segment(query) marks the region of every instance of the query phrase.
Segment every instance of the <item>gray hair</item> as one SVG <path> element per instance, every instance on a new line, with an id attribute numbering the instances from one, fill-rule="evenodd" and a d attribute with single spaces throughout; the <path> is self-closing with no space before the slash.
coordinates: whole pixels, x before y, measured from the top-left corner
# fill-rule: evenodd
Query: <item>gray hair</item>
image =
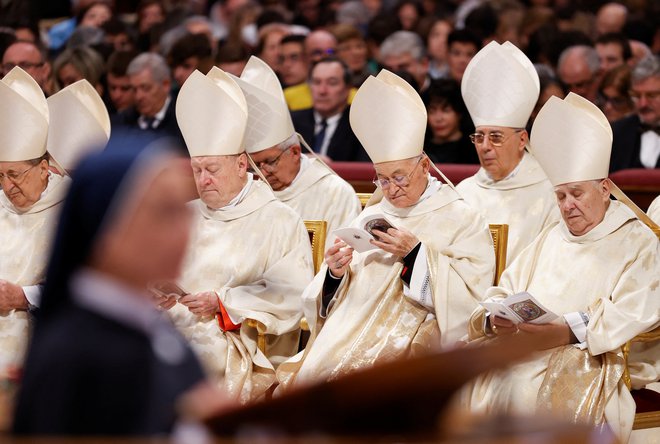
<path id="1" fill-rule="evenodd" d="M 653 77 L 660 76 L 660 56 L 651 55 L 651 56 L 646 57 L 637 63 L 633 69 L 631 75 L 631 80 L 633 84 L 639 83 L 644 81 L 649 78 Z"/>
<path id="2" fill-rule="evenodd" d="M 298 145 L 298 146 L 301 144 L 298 138 L 298 136 L 295 132 L 285 140 L 276 146 L 282 151 L 284 151 L 292 147 Z"/>
<path id="3" fill-rule="evenodd" d="M 380 47 L 380 54 L 381 60 L 387 57 L 393 56 L 397 56 L 405 54 L 410 54 L 415 60 L 422 60 L 426 55 L 424 44 L 420 36 L 413 32 L 409 31 L 397 31 L 384 40 Z"/>
<path id="4" fill-rule="evenodd" d="M 566 61 L 566 60 L 572 56 L 576 56 L 582 58 L 586 63 L 591 74 L 597 73 L 600 69 L 600 62 L 597 51 L 593 47 L 586 45 L 574 45 L 563 50 L 558 61 L 558 67 L 561 67 Z"/>
<path id="5" fill-rule="evenodd" d="M 164 58 L 158 54 L 152 53 L 142 53 L 132 60 L 128 66 L 127 71 L 127 75 L 130 76 L 137 74 L 145 70 L 150 70 L 153 79 L 157 82 L 161 82 L 171 79 L 170 74 L 170 70 Z"/>
<path id="6" fill-rule="evenodd" d="M 53 70 L 59 87 L 59 72 L 64 66 L 70 64 L 93 86 L 98 85 L 105 69 L 103 59 L 100 54 L 93 49 L 86 46 L 78 46 L 80 47 L 69 48 L 65 49 L 55 60 L 53 64 Z"/>

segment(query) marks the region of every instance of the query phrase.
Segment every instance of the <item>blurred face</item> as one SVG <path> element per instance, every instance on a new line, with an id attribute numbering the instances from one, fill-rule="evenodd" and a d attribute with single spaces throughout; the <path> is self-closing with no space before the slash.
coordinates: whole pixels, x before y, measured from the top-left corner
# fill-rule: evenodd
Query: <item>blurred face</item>
<path id="1" fill-rule="evenodd" d="M 460 115 L 456 113 L 450 105 L 446 104 L 431 104 L 428 109 L 428 123 L 432 131 L 434 142 L 443 142 L 452 140 L 456 140 L 461 137 L 460 126 Z"/>
<path id="2" fill-rule="evenodd" d="M 300 161 L 301 151 L 300 146 L 295 145 L 283 151 L 277 147 L 267 149 L 250 155 L 253 160 L 273 189 L 273 190 L 278 191 L 285 189 L 292 183 L 300 169 Z"/>
<path id="3" fill-rule="evenodd" d="M 139 29 L 140 33 L 145 33 L 155 25 L 163 22 L 165 18 L 164 13 L 160 5 L 156 4 L 151 4 L 140 11 L 139 22 Z"/>
<path id="4" fill-rule="evenodd" d="M 4 194 L 11 203 L 19 210 L 26 210 L 37 202 L 40 198 L 48 183 L 48 162 L 44 160 L 36 165 L 31 165 L 30 162 L 23 161 L 13 162 L 0 162 L 0 185 Z"/>
<path id="5" fill-rule="evenodd" d="M 428 52 L 431 58 L 439 62 L 444 62 L 447 57 L 447 37 L 451 30 L 451 25 L 444 21 L 437 21 L 432 27 L 428 37 Z"/>
<path id="6" fill-rule="evenodd" d="M 174 280 L 178 277 L 188 242 L 191 223 L 191 212 L 187 205 L 186 186 L 186 176 L 183 171 L 188 166 L 178 161 L 169 161 L 171 165 L 157 175 L 155 179 L 148 185 L 145 193 L 134 207 L 133 214 L 125 215 L 103 235 L 94 248 L 90 262 L 92 266 L 116 277 L 128 284 L 142 290 L 152 281 Z"/>
<path id="7" fill-rule="evenodd" d="M 108 72 L 107 78 L 108 88 L 110 98 L 117 111 L 122 111 L 134 105 L 134 92 L 130 82 L 130 78 L 127 76 L 116 76 Z"/>
<path id="8" fill-rule="evenodd" d="M 350 86 L 345 83 L 343 75 L 344 73 L 342 66 L 337 61 L 328 63 L 320 63 L 315 66 L 312 73 L 310 81 L 310 86 L 315 110 L 323 117 L 330 117 L 338 114 L 343 111 L 347 104 L 348 97 L 350 90 Z"/>
<path id="9" fill-rule="evenodd" d="M 368 53 L 368 48 L 366 43 L 360 39 L 356 38 L 345 41 L 339 44 L 337 48 L 338 56 L 349 68 L 352 72 L 358 72 L 362 70 L 367 63 Z"/>
<path id="10" fill-rule="evenodd" d="M 283 83 L 286 86 L 296 85 L 305 82 L 308 74 L 308 65 L 304 54 L 303 45 L 301 44 L 292 42 L 281 45 L 280 52 L 280 71 Z"/>
<path id="11" fill-rule="evenodd" d="M 403 71 L 408 72 L 416 81 L 419 87 L 421 89 L 425 82 L 428 69 L 428 62 L 426 58 L 419 60 L 415 59 L 410 53 L 403 53 L 405 54 L 393 55 L 383 58 L 383 64 L 392 72 Z"/>
<path id="12" fill-rule="evenodd" d="M 474 143 L 481 165 L 492 179 L 496 181 L 502 180 L 510 174 L 515 168 L 522 158 L 525 145 L 528 136 L 526 130 L 516 130 L 511 128 L 492 126 L 481 126 L 476 128 L 476 135 Z"/>
<path id="13" fill-rule="evenodd" d="M 610 187 L 607 179 L 600 181 L 589 181 L 577 182 L 560 185 L 555 187 L 555 193 L 560 211 L 563 219 L 571 233 L 576 236 L 581 236 L 587 233 L 602 221 L 609 204 Z"/>
<path id="14" fill-rule="evenodd" d="M 568 62 L 564 63 L 559 69 L 559 77 L 569 91 L 579 95 L 593 102 L 595 99 L 596 78 L 590 71 L 586 62 L 574 59 L 574 63 Z"/>
<path id="15" fill-rule="evenodd" d="M 398 17 L 401 23 L 403 30 L 413 30 L 419 18 L 416 8 L 410 4 L 405 4 L 399 9 L 398 13 Z"/>
<path id="16" fill-rule="evenodd" d="M 181 87 L 183 84 L 199 65 L 199 57 L 193 56 L 184 60 L 181 64 L 174 67 L 173 70 L 173 76 L 176 83 Z"/>
<path id="17" fill-rule="evenodd" d="M 613 122 L 630 114 L 634 111 L 633 103 L 628 97 L 620 95 L 615 87 L 607 87 L 601 91 L 602 107 L 603 113 L 605 114 L 609 122 Z"/>
<path id="18" fill-rule="evenodd" d="M 81 21 L 80 26 L 99 27 L 109 20 L 112 16 L 112 12 L 108 6 L 104 4 L 97 4 L 93 6 L 86 12 Z"/>
<path id="19" fill-rule="evenodd" d="M 237 156 L 207 156 L 193 157 L 191 160 L 192 169 L 198 193 L 202 202 L 212 209 L 218 209 L 226 205 L 242 190 L 246 183 L 247 177 L 247 158 L 245 154 L 241 154 Z"/>
<path id="20" fill-rule="evenodd" d="M 58 80 L 62 88 L 66 87 L 84 78 L 80 72 L 70 63 L 63 66 L 62 67 L 57 74 Z"/>
<path id="21" fill-rule="evenodd" d="M 273 31 L 266 35 L 264 42 L 263 49 L 259 57 L 272 68 L 276 72 L 280 72 L 280 42 L 285 32 Z"/>
<path id="22" fill-rule="evenodd" d="M 105 38 L 106 43 L 112 46 L 115 51 L 129 51 L 133 50 L 133 45 L 129 37 L 126 33 L 120 33 L 115 35 L 107 34 Z"/>
<path id="23" fill-rule="evenodd" d="M 153 117 L 162 109 L 169 94 L 171 83 L 169 79 L 159 82 L 154 79 L 149 69 L 145 69 L 129 77 L 134 92 L 135 106 L 138 112 L 142 115 L 149 117 Z"/>
<path id="24" fill-rule="evenodd" d="M 310 34 L 305 41 L 305 49 L 307 60 L 309 60 L 312 64 L 321 60 L 335 53 L 337 44 L 336 39 L 329 33 L 325 31 L 317 31 Z"/>
<path id="25" fill-rule="evenodd" d="M 615 43 L 597 44 L 595 46 L 599 58 L 601 69 L 607 71 L 622 65 L 625 63 L 621 46 Z"/>
<path id="26" fill-rule="evenodd" d="M 650 77 L 643 81 L 632 85 L 630 94 L 635 106 L 638 116 L 642 122 L 654 126 L 660 125 L 660 76 Z"/>
<path id="27" fill-rule="evenodd" d="M 40 86 L 43 89 L 47 83 L 50 72 L 50 65 L 44 61 L 40 52 L 32 43 L 19 42 L 10 46 L 4 53 L 2 61 L 2 76 L 6 75 L 13 67 L 18 66 L 28 73 Z"/>
<path id="28" fill-rule="evenodd" d="M 460 82 L 463 76 L 465 70 L 470 61 L 478 51 L 474 44 L 467 42 L 453 42 L 449 48 L 447 54 L 447 62 L 449 69 L 450 76 L 455 80 Z"/>
<path id="29" fill-rule="evenodd" d="M 419 199 L 425 190 L 428 183 L 427 174 L 430 166 L 428 158 L 424 157 L 415 157 L 415 158 L 396 161 L 379 163 L 374 165 L 376 171 L 377 179 L 381 181 L 386 180 L 388 185 L 381 184 L 380 186 L 387 201 L 397 208 L 405 208 L 414 205 Z"/>
<path id="30" fill-rule="evenodd" d="M 217 66 L 224 71 L 239 77 L 243 71 L 248 61 L 238 61 L 236 62 L 232 62 L 218 63 Z"/>

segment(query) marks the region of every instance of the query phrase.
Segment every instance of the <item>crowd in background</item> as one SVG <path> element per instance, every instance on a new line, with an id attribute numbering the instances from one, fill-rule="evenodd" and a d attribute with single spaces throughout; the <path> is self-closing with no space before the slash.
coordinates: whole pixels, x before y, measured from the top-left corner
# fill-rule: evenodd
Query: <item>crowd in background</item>
<path id="1" fill-rule="evenodd" d="M 479 163 L 468 136 L 473 127 L 461 96 L 460 81 L 468 62 L 488 41 L 510 41 L 523 50 L 537 68 L 542 88 L 536 112 L 550 96 L 576 92 L 599 106 L 611 123 L 635 113 L 636 96 L 631 94 L 631 70 L 641 59 L 660 52 L 660 3 L 649 0 L 629 0 L 618 4 L 594 0 L 449 0 L 445 1 L 401 0 L 309 0 L 293 1 L 271 0 L 144 0 L 137 2 L 117 0 L 84 0 L 43 2 L 11 0 L 0 3 L 0 48 L 2 76 L 17 65 L 28 71 L 48 96 L 84 77 L 95 86 L 107 105 L 115 128 L 121 126 L 180 134 L 170 104 L 176 100 L 177 91 L 196 68 L 205 74 L 214 65 L 238 77 L 251 54 L 260 57 L 278 74 L 298 132 L 304 132 L 299 126 L 309 123 L 311 140 L 322 131 L 341 131 L 342 122 L 332 124 L 332 116 L 344 115 L 356 90 L 367 77 L 384 67 L 404 77 L 420 94 L 427 105 L 428 125 L 425 150 L 435 162 Z M 316 150 L 334 160 L 365 160 L 362 150 L 333 151 L 332 142 L 307 140 Z M 322 69 L 314 69 L 321 60 L 336 62 Z M 299 112 L 310 110 L 308 123 Z M 643 99 L 658 99 L 648 93 Z"/>

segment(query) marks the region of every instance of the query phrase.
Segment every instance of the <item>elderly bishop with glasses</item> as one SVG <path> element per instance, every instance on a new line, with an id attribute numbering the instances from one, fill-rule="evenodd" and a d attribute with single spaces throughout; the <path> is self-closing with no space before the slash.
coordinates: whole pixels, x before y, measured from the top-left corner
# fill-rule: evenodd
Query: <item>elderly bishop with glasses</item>
<path id="1" fill-rule="evenodd" d="M 492 281 L 495 261 L 491 238 L 485 220 L 464 202 L 451 186 L 442 184 L 429 174 L 430 161 L 422 152 L 426 121 L 426 110 L 417 92 L 402 79 L 384 69 L 378 76 L 367 79 L 356 95 L 350 114 L 352 128 L 374 163 L 382 201 L 367 207 L 353 224 L 357 227 L 365 216 L 381 213 L 395 226 L 384 231 L 373 230 L 378 239 L 370 241 L 377 248 L 359 253 L 340 240 L 326 251 L 324 267 L 303 294 L 303 309 L 311 331 L 311 338 L 305 350 L 279 367 L 278 376 L 282 390 L 315 381 L 330 380 L 357 369 L 455 344 L 467 331 L 467 319 Z"/>
<path id="2" fill-rule="evenodd" d="M 507 263 L 511 262 L 544 228 L 557 222 L 559 217 L 551 184 L 539 164 L 529 152 L 528 134 L 525 128 L 539 95 L 539 78 L 534 67 L 525 54 L 508 41 L 502 45 L 492 41 L 470 61 L 462 80 L 462 95 L 477 131 L 470 137 L 475 146 L 481 165 L 479 171 L 459 184 L 457 188 L 466 201 L 483 215 L 490 224 L 509 224 Z"/>

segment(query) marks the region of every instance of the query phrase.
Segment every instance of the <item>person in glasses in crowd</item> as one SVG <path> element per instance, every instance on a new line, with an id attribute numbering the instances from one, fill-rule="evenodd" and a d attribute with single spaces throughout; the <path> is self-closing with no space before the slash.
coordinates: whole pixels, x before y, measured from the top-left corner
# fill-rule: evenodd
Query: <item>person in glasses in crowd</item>
<path id="1" fill-rule="evenodd" d="M 610 123 L 633 114 L 635 109 L 633 101 L 629 95 L 631 83 L 631 69 L 626 65 L 621 65 L 606 72 L 599 86 L 599 97 L 600 107 Z"/>
<path id="2" fill-rule="evenodd" d="M 462 181 L 457 188 L 466 201 L 483 215 L 490 224 L 509 224 L 507 263 L 511 262 L 545 227 L 555 223 L 559 218 L 552 187 L 545 174 L 534 158 L 528 151 L 528 134 L 525 128 L 539 96 L 540 84 L 538 75 L 532 64 L 520 50 L 508 41 L 502 45 L 492 42 L 482 49 L 472 60 L 466 70 L 461 84 L 462 94 L 476 130 L 470 137 L 475 147 L 481 167 L 476 174 Z"/>
<path id="3" fill-rule="evenodd" d="M 18 66 L 29 74 L 37 83 L 41 88 L 45 95 L 48 96 L 54 92 L 54 85 L 51 76 L 51 66 L 46 57 L 45 51 L 34 42 L 24 41 L 16 41 L 7 48 L 3 55 L 0 77 L 4 76 L 16 66 Z"/>
<path id="4" fill-rule="evenodd" d="M 331 380 L 350 372 L 394 359 L 411 356 L 444 346 L 452 346 L 467 333 L 467 319 L 493 280 L 494 256 L 490 235 L 485 220 L 462 200 L 452 186 L 443 184 L 429 174 L 430 160 L 422 152 L 427 120 L 424 104 L 418 94 L 405 80 L 383 69 L 377 77 L 369 77 L 358 91 L 351 109 L 351 125 L 374 164 L 378 188 L 371 203 L 350 226 L 363 229 L 365 216 L 385 217 L 394 228 L 372 229 L 371 250 L 355 251 L 346 241 L 338 239 L 325 253 L 325 264 L 303 294 L 303 309 L 311 331 L 311 339 L 304 351 L 282 364 L 277 371 L 282 390 L 309 383 Z"/>

